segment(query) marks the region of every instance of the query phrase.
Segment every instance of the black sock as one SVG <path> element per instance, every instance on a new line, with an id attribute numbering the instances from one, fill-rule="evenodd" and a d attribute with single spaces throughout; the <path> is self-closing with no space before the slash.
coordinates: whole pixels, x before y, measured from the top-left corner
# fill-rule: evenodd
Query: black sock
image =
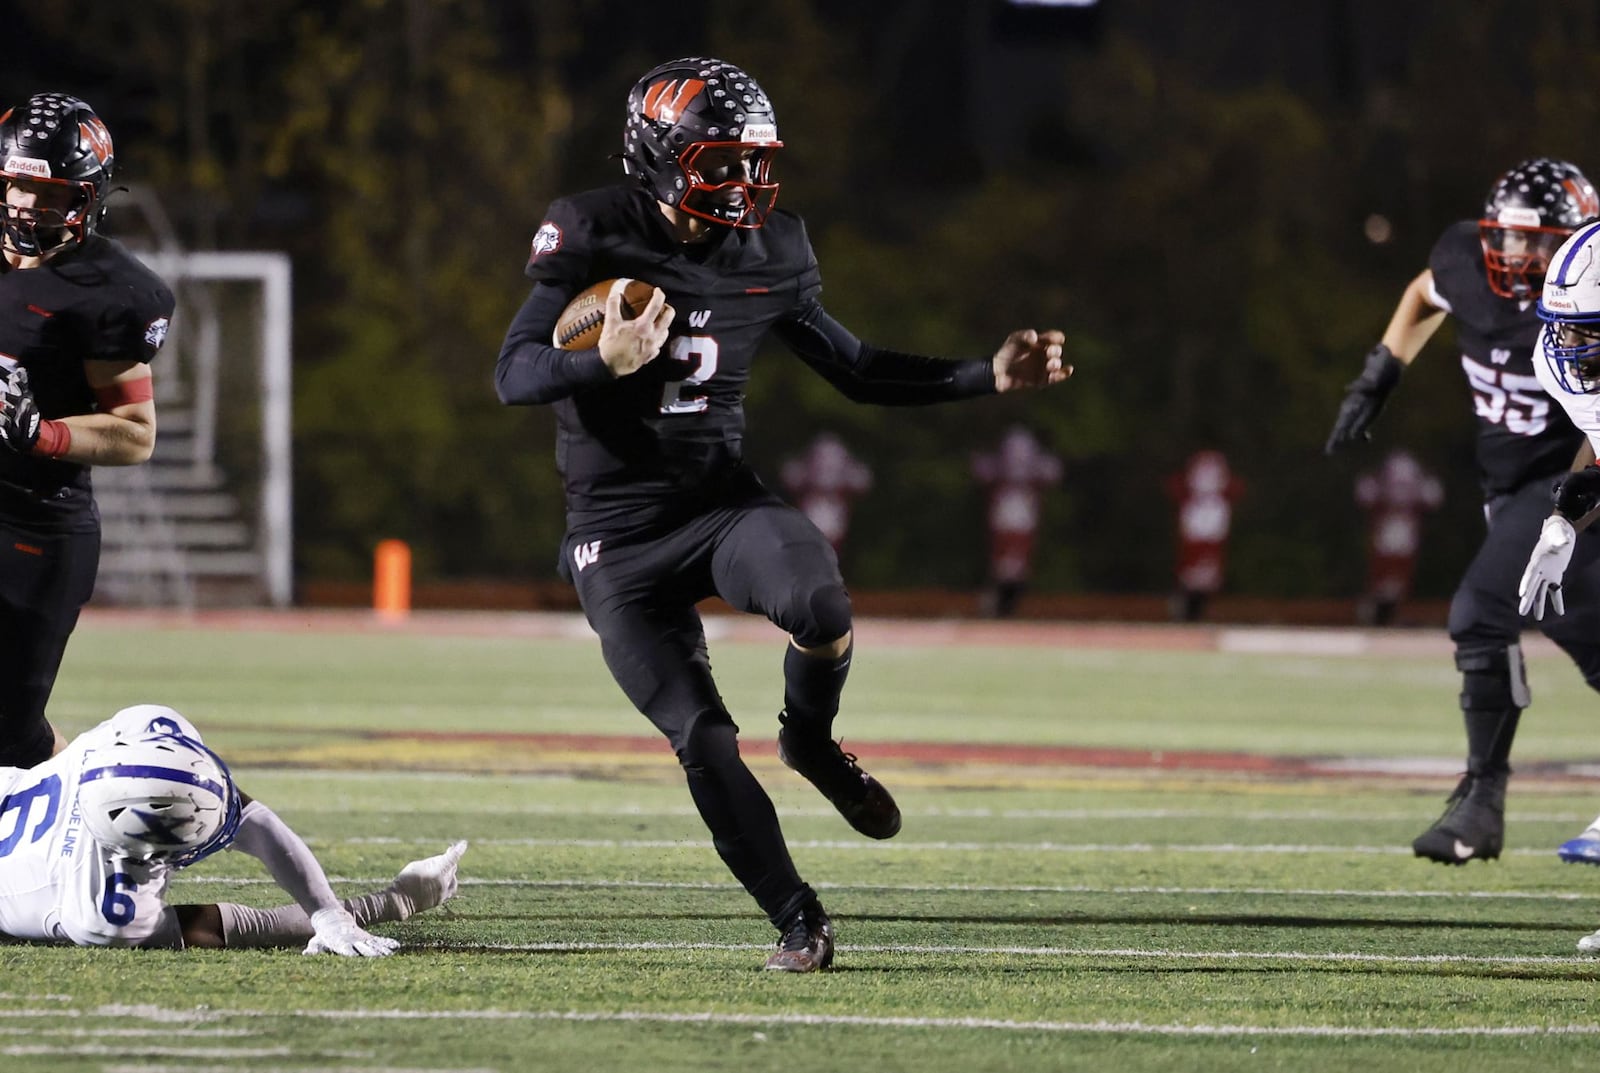
<path id="1" fill-rule="evenodd" d="M 1509 773 L 1509 756 L 1522 711 L 1514 706 L 1502 709 L 1464 709 L 1464 717 L 1468 741 L 1468 773 L 1474 775 Z"/>
<path id="2" fill-rule="evenodd" d="M 697 738 L 702 762 L 690 762 L 683 765 L 692 798 L 712 836 L 714 848 L 735 877 L 777 927 L 792 913 L 792 902 L 800 891 L 811 893 L 794 868 L 772 801 L 738 754 L 732 724 L 703 730 Z"/>
<path id="3" fill-rule="evenodd" d="M 833 720 L 838 711 L 841 693 L 849 673 L 853 652 L 853 639 L 842 655 L 837 658 L 806 655 L 792 644 L 788 645 L 784 661 L 785 693 L 784 704 L 788 724 L 831 737 Z"/>

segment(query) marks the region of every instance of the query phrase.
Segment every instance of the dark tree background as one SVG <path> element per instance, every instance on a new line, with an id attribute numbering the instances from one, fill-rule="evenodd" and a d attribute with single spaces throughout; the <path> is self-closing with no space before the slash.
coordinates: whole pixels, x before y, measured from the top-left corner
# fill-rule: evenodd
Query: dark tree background
<path id="1" fill-rule="evenodd" d="M 1528 155 L 1564 156 L 1600 176 L 1600 16 L 1589 6 L 1348 0 L 1104 0 L 1097 10 L 1017 12 L 996 0 L 718 0 L 662 6 L 607 0 L 146 1 L 135 5 L 57 0 L 9 15 L 0 97 L 13 102 L 44 88 L 78 92 L 102 113 L 117 140 L 120 178 L 154 187 L 190 247 L 289 250 L 295 270 L 297 572 L 302 579 L 361 578 L 380 537 L 411 541 L 421 578 L 548 578 L 562 522 L 548 411 L 499 407 L 490 380 L 503 330 L 524 296 L 527 242 L 553 196 L 614 180 L 626 88 L 650 65 L 681 54 L 717 54 L 746 66 L 776 99 L 782 136 L 782 204 L 805 214 L 822 263 L 828 308 L 865 339 L 949 356 L 987 354 L 1013 326 L 1064 327 L 1078 376 L 1051 394 L 913 411 L 853 407 L 775 347 L 751 386 L 749 451 L 765 473 L 823 427 L 839 432 L 878 474 L 853 530 L 845 567 L 856 587 L 974 586 L 982 579 L 982 511 L 966 460 L 1020 420 L 1067 460 L 1065 482 L 1048 504 L 1041 589 L 1158 593 L 1169 587 L 1172 521 L 1161 483 L 1196 448 L 1224 449 L 1250 488 L 1238 511 L 1230 588 L 1261 595 L 1351 595 L 1361 584 L 1363 539 L 1351 481 L 1389 446 L 1405 446 L 1446 479 L 1448 506 L 1430 521 L 1419 592 L 1446 594 L 1479 537 L 1469 398 L 1445 331 L 1407 376 L 1368 453 L 1327 461 L 1319 450 L 1341 393 L 1442 228 L 1477 213 L 1494 177 Z M 1388 221 L 1387 241 L 1368 238 L 1373 216 Z"/>

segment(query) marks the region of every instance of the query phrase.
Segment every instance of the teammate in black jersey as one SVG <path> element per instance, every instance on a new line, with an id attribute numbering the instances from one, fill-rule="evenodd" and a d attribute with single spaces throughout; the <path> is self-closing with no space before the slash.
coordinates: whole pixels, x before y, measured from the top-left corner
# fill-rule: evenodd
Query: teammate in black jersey
<path id="1" fill-rule="evenodd" d="M 112 140 L 104 124 L 86 103 L 64 94 L 46 92 L 0 115 L 0 181 L 4 182 L 3 255 L 0 261 L 0 646 L 7 664 L 0 686 L 0 766 L 34 766 L 66 744 L 45 718 L 45 709 L 68 639 L 94 587 L 100 550 L 100 518 L 91 494 L 90 465 L 136 465 L 150 457 L 156 436 L 149 364 L 165 337 L 175 300 L 166 286 L 118 244 L 96 233 L 114 168 Z"/>
<path id="2" fill-rule="evenodd" d="M 535 285 L 508 332 L 496 369 L 497 394 L 507 404 L 554 404 L 558 420 L 557 463 L 565 479 L 568 520 L 561 561 L 599 638 L 607 665 L 628 697 L 671 741 L 717 852 L 781 933 L 766 968 L 803 973 L 828 967 L 834 948 L 829 919 L 790 859 L 772 802 L 740 757 L 735 724 L 712 679 L 697 602 L 715 594 L 742 611 L 763 614 L 789 634 L 779 748 L 783 761 L 817 786 L 858 832 L 887 839 L 899 831 L 900 813 L 889 793 L 833 741 L 832 724 L 853 653 L 851 607 L 831 546 L 804 515 L 767 490 L 743 460 L 743 394 L 758 346 L 769 331 L 850 399 L 889 405 L 918 404 L 1041 387 L 1067 379 L 1060 331 L 1013 331 L 992 358 L 943 361 L 863 344 L 830 317 L 819 303 L 820 275 L 802 220 L 774 206 L 773 155 L 780 146 L 772 104 L 748 73 L 713 58 L 687 58 L 660 65 L 635 84 L 628 98 L 623 160 L 626 183 L 555 201 L 534 237 L 527 273 Z M 599 346 L 585 351 L 561 351 L 549 345 L 558 315 L 577 290 L 612 276 L 645 280 L 657 288 L 639 318 L 622 320 L 614 287 Z"/>
<path id="3" fill-rule="evenodd" d="M 1408 285 L 1379 344 L 1369 354 L 1363 374 L 1349 386 L 1327 445 L 1328 453 L 1365 438 L 1391 390 L 1447 314 L 1456 319 L 1460 363 L 1472 390 L 1478 423 L 1477 460 L 1485 501 L 1486 535 L 1452 600 L 1448 625 L 1464 684 L 1460 695 L 1467 735 L 1467 768 L 1440 818 L 1412 843 L 1416 855 L 1449 864 L 1497 858 L 1503 848 L 1503 815 L 1511 747 L 1521 712 L 1531 701 L 1520 646 L 1519 579 L 1551 505 L 1551 484 L 1571 468 L 1584 438 L 1536 380 L 1531 357 L 1541 325 L 1535 308 L 1548 259 L 1580 222 L 1600 211 L 1596 190 L 1575 166 L 1541 157 L 1521 163 L 1501 177 L 1490 192 L 1482 220 L 1454 223 L 1435 245 L 1428 267 Z M 1600 689 L 1600 574 L 1592 544 L 1583 542 L 1564 585 L 1569 614 L 1540 621 L 1542 630 L 1571 656 L 1592 688 Z"/>

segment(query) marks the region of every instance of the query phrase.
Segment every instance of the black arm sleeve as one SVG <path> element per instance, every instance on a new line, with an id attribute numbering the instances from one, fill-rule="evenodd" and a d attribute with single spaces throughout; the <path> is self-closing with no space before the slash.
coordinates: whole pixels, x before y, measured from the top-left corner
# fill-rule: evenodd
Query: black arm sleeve
<path id="1" fill-rule="evenodd" d="M 573 292 L 556 284 L 536 283 L 509 328 L 495 367 L 495 385 L 500 402 L 508 405 L 549 403 L 572 395 L 586 388 L 611 382 L 613 377 L 601 359 L 597 348 L 569 351 L 550 345 L 554 325 Z"/>
<path id="2" fill-rule="evenodd" d="M 818 299 L 804 302 L 795 313 L 775 323 L 773 331 L 785 345 L 850 400 L 881 405 L 919 405 L 996 393 L 992 359 L 951 360 L 886 350 L 864 343 L 826 313 Z"/>

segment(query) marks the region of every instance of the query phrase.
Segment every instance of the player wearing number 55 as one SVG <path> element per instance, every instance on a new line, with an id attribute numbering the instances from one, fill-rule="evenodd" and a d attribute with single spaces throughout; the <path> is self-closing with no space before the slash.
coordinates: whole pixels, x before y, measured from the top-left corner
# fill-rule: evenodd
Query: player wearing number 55
<path id="1" fill-rule="evenodd" d="M 494 374 L 499 397 L 506 404 L 554 404 L 558 423 L 557 463 L 565 479 L 567 524 L 560 560 L 601 643 L 604 660 L 629 700 L 665 735 L 675 752 L 716 851 L 780 933 L 767 968 L 801 973 L 828 967 L 834 950 L 831 923 L 789 856 L 772 802 L 740 757 L 735 722 L 712 679 L 697 602 L 716 594 L 741 611 L 763 615 L 788 634 L 778 746 L 783 761 L 815 785 L 858 832 L 877 839 L 897 834 L 901 815 L 891 796 L 833 737 L 833 724 L 852 657 L 852 610 L 832 547 L 805 515 L 768 490 L 743 460 L 743 398 L 757 350 L 768 332 L 851 400 L 884 405 L 924 404 L 1043 387 L 1067 379 L 1061 331 L 1014 330 L 992 356 L 948 361 L 863 343 L 828 315 L 819 300 L 821 276 L 801 217 L 778 208 L 774 159 L 782 144 L 774 106 L 750 74 L 718 59 L 686 58 L 659 65 L 638 81 L 627 96 L 620 184 L 556 200 L 535 233 L 526 273 L 534 283 L 505 340 Z M 591 284 L 616 277 L 598 344 L 578 351 L 550 345 L 566 305 Z M 622 290 L 627 279 L 648 281 L 656 290 L 634 318 L 621 315 Z"/>
<path id="2" fill-rule="evenodd" d="M 364 930 L 375 923 L 398 921 L 447 901 L 457 890 L 456 868 L 467 843 L 457 842 L 440 855 L 407 864 L 388 887 L 340 902 L 308 846 L 271 809 L 239 792 L 225 763 L 203 743 L 197 730 L 185 717 L 168 707 L 146 703 L 127 708 L 78 737 L 54 757 L 30 769 L 0 768 L 0 938 L 105 947 L 304 947 L 304 952 L 383 957 L 398 948 L 399 942 Z M 172 874 L 227 847 L 258 858 L 295 903 L 265 910 L 235 904 L 167 905 L 164 895 Z"/>
<path id="3" fill-rule="evenodd" d="M 1427 268 L 1407 288 L 1359 378 L 1349 384 L 1326 448 L 1328 452 L 1369 438 L 1369 429 L 1403 372 L 1448 315 L 1454 317 L 1460 364 L 1469 381 L 1477 419 L 1477 467 L 1485 500 L 1483 541 L 1452 598 L 1448 624 L 1462 681 L 1460 697 L 1467 737 L 1467 769 L 1438 820 L 1412 842 L 1415 855 L 1450 865 L 1499 857 L 1502 850 L 1509 757 L 1521 712 L 1531 701 L 1520 644 L 1519 579 L 1550 508 L 1550 486 L 1571 467 L 1583 437 L 1535 377 L 1533 350 L 1542 325 L 1535 308 L 1552 254 L 1583 220 L 1600 210 L 1595 189 L 1575 166 L 1540 157 L 1523 162 L 1504 174 L 1489 192 L 1482 219 L 1452 224 L 1434 246 Z M 1574 570 L 1569 616 L 1540 621 L 1543 631 L 1569 654 L 1591 687 L 1600 688 L 1600 579 L 1591 556 Z"/>

